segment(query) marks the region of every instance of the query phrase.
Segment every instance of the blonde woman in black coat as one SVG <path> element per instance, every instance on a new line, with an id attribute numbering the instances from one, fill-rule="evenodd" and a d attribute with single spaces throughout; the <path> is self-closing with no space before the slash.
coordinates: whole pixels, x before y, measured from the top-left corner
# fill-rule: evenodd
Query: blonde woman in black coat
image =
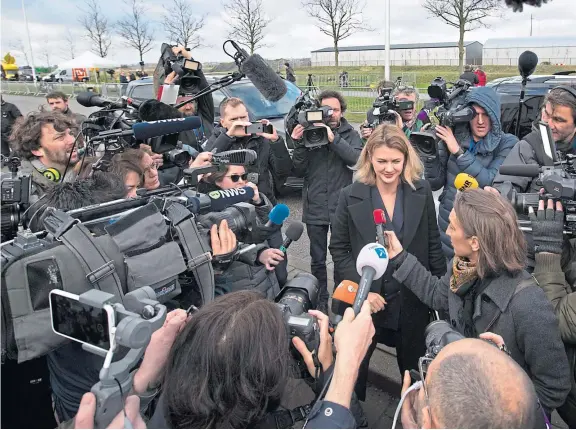
<path id="1" fill-rule="evenodd" d="M 334 262 L 336 284 L 343 280 L 358 282 L 360 278 L 356 270 L 356 259 L 363 246 L 376 240 L 376 231 L 372 213 L 376 209 L 384 209 L 386 216 L 386 227 L 396 233 L 405 249 L 409 249 L 424 266 L 438 277 L 446 273 L 446 262 L 443 254 L 436 220 L 435 205 L 430 187 L 426 181 L 420 179 L 423 169 L 420 160 L 404 134 L 398 127 L 391 125 L 382 125 L 373 132 L 363 149 L 356 167 L 354 183 L 342 190 L 332 226 L 332 234 L 329 248 Z M 425 351 L 424 329 L 429 321 L 429 309 L 409 290 L 392 278 L 392 272 L 390 268 L 380 280 L 374 281 L 368 299 L 371 305 L 376 331 L 372 344 L 360 369 L 356 392 L 360 400 L 365 400 L 366 380 L 370 358 L 378 342 L 396 348 L 400 371 L 417 369 L 418 359 Z"/>

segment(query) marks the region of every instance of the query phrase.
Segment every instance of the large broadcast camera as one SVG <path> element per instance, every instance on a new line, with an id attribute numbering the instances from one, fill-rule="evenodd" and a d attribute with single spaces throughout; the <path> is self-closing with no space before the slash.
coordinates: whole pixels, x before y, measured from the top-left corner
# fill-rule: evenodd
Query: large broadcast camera
<path id="1" fill-rule="evenodd" d="M 332 108 L 328 106 L 318 106 L 317 101 L 310 97 L 309 91 L 306 91 L 297 98 L 294 105 L 291 109 L 286 118 L 285 123 L 287 134 L 291 134 L 294 129 L 298 124 L 304 127 L 304 132 L 302 140 L 305 147 L 311 149 L 323 146 L 329 143 L 326 127 L 318 126 L 313 125 L 319 123 L 328 124 L 333 112 Z"/>
<path id="2" fill-rule="evenodd" d="M 469 81 L 460 79 L 454 83 L 452 83 L 452 87 L 448 88 L 447 83 L 441 76 L 433 80 L 428 88 L 428 94 L 439 106 L 435 113 L 440 125 L 447 127 L 453 127 L 459 124 L 463 124 L 467 123 L 473 119 L 475 115 L 475 110 L 465 104 L 466 95 L 472 85 Z M 413 132 L 410 136 L 410 141 L 421 157 L 436 157 L 438 153 L 438 144 L 440 140 L 437 136 L 433 126 L 424 132 Z"/>
<path id="3" fill-rule="evenodd" d="M 22 161 L 17 157 L 6 157 L 2 156 L 2 166 L 8 166 L 10 173 L 3 172 L 0 174 L 1 200 L 0 218 L 1 234 L 1 241 L 3 242 L 12 238 L 14 234 L 21 222 L 23 213 L 29 207 L 31 190 L 31 179 L 30 175 L 19 176 L 18 171 Z"/>
<path id="4" fill-rule="evenodd" d="M 196 94 L 200 89 L 198 86 L 200 82 L 200 78 L 194 73 L 202 68 L 199 62 L 187 59 L 181 55 L 176 56 L 171 49 L 175 46 L 163 43 L 161 47 L 161 61 L 163 62 L 164 72 L 167 77 L 172 71 L 176 73 L 177 77 L 174 83 L 180 85 L 179 91 L 183 94 Z M 185 49 L 189 51 L 189 47 Z"/>
<path id="5" fill-rule="evenodd" d="M 397 101 L 396 98 L 392 97 L 393 88 L 380 88 L 379 93 L 373 104 L 373 110 L 368 112 L 367 118 L 368 124 L 366 127 L 374 129 L 381 124 L 396 124 L 397 113 L 403 110 L 412 110 L 414 107 L 414 101 Z"/>

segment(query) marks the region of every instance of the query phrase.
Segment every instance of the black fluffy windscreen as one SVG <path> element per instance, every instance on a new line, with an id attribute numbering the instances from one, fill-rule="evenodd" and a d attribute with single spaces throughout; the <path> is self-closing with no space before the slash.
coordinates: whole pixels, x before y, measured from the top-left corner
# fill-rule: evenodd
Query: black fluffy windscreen
<path id="1" fill-rule="evenodd" d="M 506 5 L 510 7 L 512 7 L 514 12 L 522 12 L 523 10 L 523 5 L 526 4 L 532 6 L 540 7 L 543 3 L 547 3 L 549 1 L 547 0 L 505 0 Z"/>
<path id="2" fill-rule="evenodd" d="M 144 121 L 153 121 L 164 120 L 182 117 L 182 113 L 170 105 L 166 104 L 154 99 L 144 101 L 138 110 L 140 118 Z"/>
<path id="3" fill-rule="evenodd" d="M 265 99 L 272 102 L 276 102 L 283 98 L 287 91 L 286 85 L 283 79 L 277 74 L 273 70 L 261 56 L 256 54 L 250 56 L 242 63 L 241 70 L 252 82 Z"/>

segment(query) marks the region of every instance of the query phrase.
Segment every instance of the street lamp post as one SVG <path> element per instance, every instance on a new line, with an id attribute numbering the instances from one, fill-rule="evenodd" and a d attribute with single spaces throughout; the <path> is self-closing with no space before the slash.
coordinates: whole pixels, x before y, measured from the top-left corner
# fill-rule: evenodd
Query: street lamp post
<path id="1" fill-rule="evenodd" d="M 31 41 L 30 35 L 27 18 L 26 13 L 24 0 L 22 0 L 22 10 L 25 22 L 27 37 L 29 46 L 31 62 L 33 80 L 35 84 L 36 82 L 36 77 L 34 59 Z"/>

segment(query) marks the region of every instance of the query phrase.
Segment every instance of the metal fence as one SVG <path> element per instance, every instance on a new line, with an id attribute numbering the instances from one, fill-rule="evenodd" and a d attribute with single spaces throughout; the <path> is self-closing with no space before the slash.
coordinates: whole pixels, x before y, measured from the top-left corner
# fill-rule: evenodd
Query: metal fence
<path id="1" fill-rule="evenodd" d="M 333 88 L 334 89 L 339 88 L 341 89 L 349 87 L 356 88 L 376 88 L 378 84 L 383 78 L 381 74 L 348 74 L 346 78 L 339 74 L 327 74 L 317 75 L 311 74 L 307 76 L 303 75 L 296 75 L 296 84 L 300 87 L 306 87 L 311 76 L 313 85 L 323 89 Z M 393 76 L 393 81 L 400 77 L 403 85 L 408 85 L 412 86 L 416 85 L 417 74 L 414 72 L 402 72 Z"/>
<path id="2" fill-rule="evenodd" d="M 86 83 L 65 83 L 43 82 L 20 82 L 2 81 L 0 88 L 2 93 L 7 94 L 21 95 L 40 96 L 45 96 L 52 92 L 58 91 L 63 93 L 72 98 L 78 94 L 85 91 L 92 91 L 101 94 L 105 97 L 115 100 L 119 99 L 125 92 L 127 84 L 111 83 L 94 84 Z"/>
<path id="3" fill-rule="evenodd" d="M 390 59 L 390 65 L 395 67 L 406 66 L 459 66 L 459 58 L 453 58 L 447 59 L 437 58 L 432 55 L 429 56 L 423 55 L 420 57 L 413 58 Z M 347 61 L 339 60 L 338 67 L 352 67 L 375 66 L 385 66 L 385 59 L 365 59 L 359 60 Z M 311 62 L 312 67 L 336 67 L 332 54 L 332 58 L 324 60 L 325 57 L 317 60 L 313 58 Z M 465 64 L 479 65 L 483 64 L 483 58 L 465 58 L 464 61 Z M 517 57 L 512 61 L 518 62 Z"/>

